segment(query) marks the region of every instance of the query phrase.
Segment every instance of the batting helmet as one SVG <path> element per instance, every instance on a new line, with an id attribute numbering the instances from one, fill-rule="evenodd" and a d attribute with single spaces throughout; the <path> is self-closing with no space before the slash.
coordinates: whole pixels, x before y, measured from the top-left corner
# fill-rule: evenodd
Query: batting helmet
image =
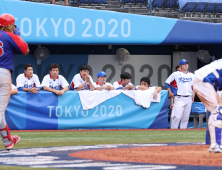
<path id="1" fill-rule="evenodd" d="M 15 24 L 15 18 L 10 14 L 5 13 L 1 15 L 0 16 L 0 26 L 4 26 L 4 27 L 9 25 L 10 24 L 16 25 Z"/>

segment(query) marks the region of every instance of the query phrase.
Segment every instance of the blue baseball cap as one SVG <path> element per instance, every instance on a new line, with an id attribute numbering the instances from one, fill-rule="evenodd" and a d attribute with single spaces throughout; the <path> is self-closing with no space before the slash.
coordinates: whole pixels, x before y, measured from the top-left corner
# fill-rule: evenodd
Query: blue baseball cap
<path id="1" fill-rule="evenodd" d="M 101 77 L 106 76 L 106 73 L 104 71 L 100 71 L 97 75 L 97 77 Z"/>
<path id="2" fill-rule="evenodd" d="M 183 64 L 188 63 L 187 60 L 183 59 L 181 61 L 180 59 L 179 65 L 185 65 Z"/>

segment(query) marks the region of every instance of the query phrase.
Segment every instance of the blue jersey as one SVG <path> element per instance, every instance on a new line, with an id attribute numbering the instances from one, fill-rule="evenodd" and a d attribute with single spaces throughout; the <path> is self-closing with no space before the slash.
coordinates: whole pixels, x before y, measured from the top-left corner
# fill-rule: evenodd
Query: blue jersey
<path id="1" fill-rule="evenodd" d="M 214 85 L 215 90 L 217 91 L 221 91 L 222 89 L 222 70 L 217 69 L 216 71 L 217 72 L 211 73 L 203 79 L 203 82 L 208 82 L 213 85 Z M 216 73 L 217 73 L 218 77 L 215 76 L 215 74 Z"/>
<path id="2" fill-rule="evenodd" d="M 28 49 L 28 45 L 22 39 L 19 35 L 15 35 L 14 33 L 2 31 L 0 29 L 0 68 L 5 68 L 10 70 L 13 71 L 14 63 L 14 57 L 15 53 L 21 54 L 25 54 L 25 53 Z"/>

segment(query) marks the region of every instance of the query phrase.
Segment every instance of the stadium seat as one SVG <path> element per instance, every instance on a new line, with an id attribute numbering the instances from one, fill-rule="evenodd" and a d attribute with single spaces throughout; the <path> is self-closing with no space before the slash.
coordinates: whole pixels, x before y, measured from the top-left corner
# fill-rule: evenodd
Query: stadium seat
<path id="1" fill-rule="evenodd" d="M 218 6 L 217 4 L 216 8 L 212 11 L 216 13 L 221 13 L 222 11 L 222 3 L 218 3 Z"/>
<path id="2" fill-rule="evenodd" d="M 98 4 L 106 4 L 107 2 L 107 0 L 98 0 Z"/>
<path id="3" fill-rule="evenodd" d="M 135 0 L 135 3 L 138 4 L 145 4 L 146 2 L 146 0 Z"/>
<path id="4" fill-rule="evenodd" d="M 171 8 L 177 6 L 177 0 L 167 0 L 164 5 L 163 7 L 166 8 Z"/>
<path id="5" fill-rule="evenodd" d="M 97 4 L 98 2 L 98 0 L 89 0 L 89 4 Z"/>
<path id="6" fill-rule="evenodd" d="M 202 102 L 193 102 L 192 104 L 191 113 L 194 114 L 194 128 L 197 128 L 197 119 L 199 119 L 199 128 L 203 128 L 203 118 L 206 117 L 206 113 L 207 111 L 205 107 Z"/>
<path id="7" fill-rule="evenodd" d="M 193 11 L 194 12 L 200 12 L 204 11 L 204 10 L 208 5 L 210 3 L 204 2 L 199 2 L 197 6 Z"/>
<path id="8" fill-rule="evenodd" d="M 78 0 L 79 5 L 80 4 L 83 4 L 88 5 L 88 1 L 90 0 Z"/>
<path id="9" fill-rule="evenodd" d="M 165 2 L 166 1 L 168 0 L 153 0 L 152 5 L 152 7 L 158 7 L 159 8 L 163 6 Z"/>
<path id="10" fill-rule="evenodd" d="M 184 6 L 182 10 L 182 11 L 187 12 L 193 12 L 196 7 L 198 6 L 198 2 L 187 2 Z"/>
<path id="11" fill-rule="evenodd" d="M 207 12 L 212 13 L 214 9 L 215 9 L 218 4 L 219 3 L 208 3 L 207 7 L 205 8 L 203 12 Z"/>
<path id="12" fill-rule="evenodd" d="M 123 0 L 123 3 L 125 3 L 131 4 L 135 1 L 133 0 Z"/>

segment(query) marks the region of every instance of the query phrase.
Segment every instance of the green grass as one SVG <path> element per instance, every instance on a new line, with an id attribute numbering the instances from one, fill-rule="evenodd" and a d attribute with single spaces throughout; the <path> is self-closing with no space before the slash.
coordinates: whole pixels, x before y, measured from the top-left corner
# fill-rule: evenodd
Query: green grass
<path id="1" fill-rule="evenodd" d="M 179 130 L 177 131 L 68 131 L 60 132 L 62 131 L 54 132 L 12 132 L 11 135 L 20 135 L 21 139 L 18 145 L 15 145 L 14 149 L 21 148 L 44 147 L 66 146 L 83 145 L 87 145 L 110 144 L 116 144 L 139 143 L 163 143 L 186 142 L 205 142 L 205 136 L 206 130 Z M 6 169 L 9 170 L 29 170 L 34 168 L 21 167 L 9 166 L 0 166 L 0 170 Z M 4 145 L 0 145 L 0 149 L 4 149 Z M 51 170 L 48 168 L 42 168 L 45 170 Z M 40 170 L 35 168 L 34 170 Z"/>
<path id="2" fill-rule="evenodd" d="M 139 143 L 162 143 L 185 142 L 203 142 L 205 139 L 205 130 L 194 130 L 190 131 L 184 130 L 177 131 L 81 131 L 47 132 L 22 132 L 12 133 L 12 135 L 20 135 L 21 139 L 19 144 L 14 147 L 17 148 L 22 148 L 43 147 L 63 146 L 86 145 L 109 144 L 116 144 Z M 3 144 L 0 149 L 4 149 Z"/>

